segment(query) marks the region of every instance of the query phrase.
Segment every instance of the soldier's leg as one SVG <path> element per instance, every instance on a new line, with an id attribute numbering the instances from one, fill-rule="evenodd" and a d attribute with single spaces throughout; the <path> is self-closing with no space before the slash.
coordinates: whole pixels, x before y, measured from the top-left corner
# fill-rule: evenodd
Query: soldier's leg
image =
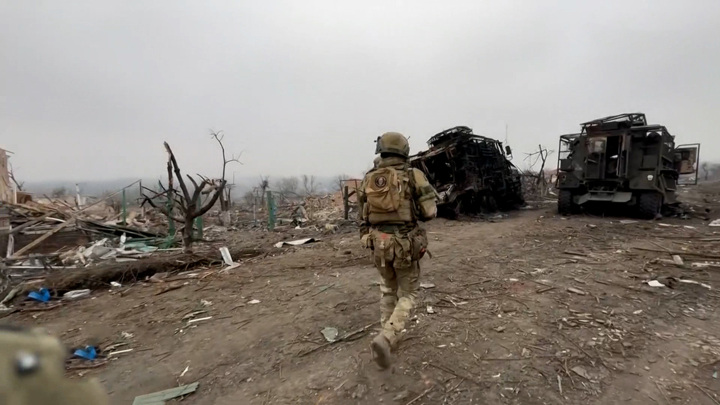
<path id="1" fill-rule="evenodd" d="M 405 328 L 405 326 L 410 317 L 410 313 L 414 307 L 419 285 L 420 270 L 418 261 L 412 261 L 410 267 L 395 268 L 398 289 L 397 293 L 398 297 L 398 301 L 392 314 L 383 329 L 383 334 L 393 348 L 396 346 L 401 333 Z"/>
<path id="2" fill-rule="evenodd" d="M 375 256 L 375 264 L 382 279 L 380 287 L 381 295 L 380 312 L 381 310 L 381 327 L 385 327 L 384 326 L 394 311 L 397 301 L 397 291 L 398 287 L 396 274 L 391 262 L 386 262 L 384 268 L 382 265 L 381 257 Z"/>

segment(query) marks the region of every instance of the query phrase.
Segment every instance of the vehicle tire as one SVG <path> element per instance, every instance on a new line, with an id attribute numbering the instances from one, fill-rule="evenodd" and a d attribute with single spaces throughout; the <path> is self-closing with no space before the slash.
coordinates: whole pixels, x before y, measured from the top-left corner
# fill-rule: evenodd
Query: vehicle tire
<path id="1" fill-rule="evenodd" d="M 496 199 L 493 195 L 489 195 L 485 197 L 486 212 L 490 213 L 494 213 L 498 211 L 498 204 Z"/>
<path id="2" fill-rule="evenodd" d="M 641 193 L 638 197 L 638 207 L 639 213 L 642 218 L 649 219 L 654 219 L 657 215 L 661 213 L 663 202 L 663 197 L 661 193 L 656 192 L 645 192 Z"/>
<path id="3" fill-rule="evenodd" d="M 573 196 L 572 192 L 568 190 L 560 190 L 558 196 L 558 213 L 562 215 L 570 215 L 573 211 L 574 207 Z"/>

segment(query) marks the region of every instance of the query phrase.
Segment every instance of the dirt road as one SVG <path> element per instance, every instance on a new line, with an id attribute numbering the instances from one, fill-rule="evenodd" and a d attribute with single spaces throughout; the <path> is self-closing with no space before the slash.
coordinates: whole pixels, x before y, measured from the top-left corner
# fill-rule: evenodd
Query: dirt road
<path id="1" fill-rule="evenodd" d="M 3 321 L 46 328 L 74 347 L 93 342 L 126 342 L 116 350 L 131 349 L 101 368 L 70 372 L 100 378 L 111 394 L 113 404 L 130 404 L 135 396 L 198 381 L 201 388 L 183 401 L 192 404 L 484 404 L 718 404 L 720 347 L 717 306 L 720 299 L 720 267 L 694 265 L 708 260 L 701 255 L 720 255 L 720 238 L 701 220 L 626 221 L 586 216 L 560 218 L 549 208 L 521 211 L 494 222 L 455 222 L 436 219 L 428 225 L 433 259 L 422 259 L 423 284 L 414 321 L 401 344 L 393 371 L 379 372 L 368 349 L 379 320 L 378 277 L 354 232 L 327 236 L 320 242 L 300 247 L 276 249 L 277 255 L 248 260 L 235 270 L 190 280 L 181 288 L 158 295 L 158 284 L 142 283 L 114 291 L 97 291 L 91 299 L 71 303 L 53 311 L 13 315 Z M 320 332 L 325 327 L 336 327 L 343 340 L 329 345 Z M 278 240 L 268 234 L 256 243 L 269 247 Z M 644 282 L 653 279 L 672 287 L 651 287 Z M 683 263 L 674 265 L 672 253 L 678 253 Z M 684 277 L 712 288 L 680 281 Z M 238 240 L 257 237 L 238 233 Z"/>

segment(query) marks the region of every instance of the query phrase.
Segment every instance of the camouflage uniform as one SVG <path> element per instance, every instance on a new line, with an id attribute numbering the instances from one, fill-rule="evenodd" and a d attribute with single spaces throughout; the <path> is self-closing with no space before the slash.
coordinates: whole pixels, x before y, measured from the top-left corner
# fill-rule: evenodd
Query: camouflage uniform
<path id="1" fill-rule="evenodd" d="M 385 133 L 378 141 L 378 150 L 382 155 L 376 167 L 367 173 L 359 189 L 362 239 L 365 247 L 372 249 L 374 262 L 383 280 L 381 287 L 381 334 L 373 340 L 372 348 L 380 365 L 386 368 L 389 364 L 389 350 L 395 349 L 401 333 L 404 329 L 414 305 L 419 284 L 420 272 L 419 261 L 428 245 L 425 230 L 417 224 L 419 220 L 430 220 L 436 216 L 436 193 L 422 172 L 409 166 L 409 147 L 405 138 L 399 133 Z M 392 181 L 399 185 L 395 188 L 397 196 L 393 197 Z"/>
<path id="2" fill-rule="evenodd" d="M 43 404 L 66 405 L 109 405 L 109 399 L 98 381 L 94 380 L 79 382 L 66 379 L 64 367 L 67 352 L 57 339 L 37 331 L 29 331 L 7 326 L 0 326 L 0 405 L 30 405 Z"/>

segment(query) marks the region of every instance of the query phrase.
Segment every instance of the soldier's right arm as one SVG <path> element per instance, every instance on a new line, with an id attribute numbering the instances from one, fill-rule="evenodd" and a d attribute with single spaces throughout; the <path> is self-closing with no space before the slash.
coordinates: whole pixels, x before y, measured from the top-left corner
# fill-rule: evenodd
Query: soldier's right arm
<path id="1" fill-rule="evenodd" d="M 435 218 L 437 215 L 436 192 L 428 180 L 423 172 L 418 169 L 413 168 L 412 171 L 415 189 L 416 202 L 421 220 L 426 221 Z"/>

